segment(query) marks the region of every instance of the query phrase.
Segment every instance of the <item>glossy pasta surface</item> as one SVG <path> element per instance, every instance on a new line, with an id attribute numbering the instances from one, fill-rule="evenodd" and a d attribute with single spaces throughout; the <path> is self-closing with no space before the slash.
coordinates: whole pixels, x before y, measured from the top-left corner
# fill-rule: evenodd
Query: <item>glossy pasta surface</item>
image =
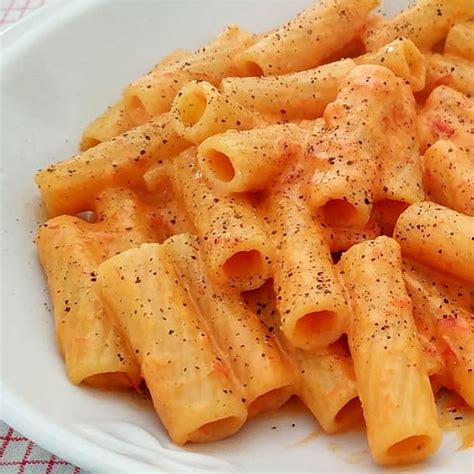
<path id="1" fill-rule="evenodd" d="M 473 44 L 474 4 L 471 0 L 423 0 L 389 19 L 374 14 L 379 0 L 315 0 L 312 5 L 270 32 L 248 32 L 232 24 L 197 51 L 175 50 L 124 89 L 123 96 L 85 129 L 78 154 L 39 171 L 35 178 L 50 219 L 40 226 L 36 243 L 52 299 L 58 345 L 70 382 L 113 390 L 147 390 L 162 424 L 175 444 L 212 442 L 233 435 L 255 416 L 264 416 L 297 396 L 328 435 L 364 426 L 373 459 L 384 466 L 423 462 L 439 448 L 442 434 L 435 404 L 439 389 L 457 392 L 468 409 L 474 409 L 474 136 Z"/>

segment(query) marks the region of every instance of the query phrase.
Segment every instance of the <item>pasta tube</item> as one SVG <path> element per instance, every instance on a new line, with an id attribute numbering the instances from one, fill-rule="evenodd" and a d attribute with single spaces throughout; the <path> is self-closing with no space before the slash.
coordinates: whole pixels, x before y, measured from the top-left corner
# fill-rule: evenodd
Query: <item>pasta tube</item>
<path id="1" fill-rule="evenodd" d="M 191 80 L 205 80 L 217 85 L 223 77 L 235 75 L 237 72 L 233 63 L 233 59 L 236 54 L 254 43 L 254 38 L 249 34 L 241 30 L 236 26 L 229 26 L 209 44 L 180 60 L 159 70 L 154 71 L 132 83 L 125 90 L 123 96 L 123 103 L 126 111 L 135 124 L 141 124 L 160 114 L 168 111 L 175 96 L 182 86 Z"/>
<path id="2" fill-rule="evenodd" d="M 444 360 L 443 353 L 438 343 L 438 335 L 436 329 L 435 321 L 427 311 L 424 311 L 424 304 L 420 304 L 419 297 L 416 293 L 417 289 L 415 286 L 410 284 L 410 280 L 407 277 L 407 269 L 411 267 L 413 270 L 413 262 L 403 258 L 403 275 L 408 295 L 412 302 L 413 315 L 422 351 L 426 369 L 433 386 L 442 380 L 441 386 L 451 386 L 446 377 L 446 364 Z"/>
<path id="3" fill-rule="evenodd" d="M 474 14 L 474 7 L 471 0 L 445 0 L 441 2 L 437 0 L 418 0 L 415 4 L 392 18 L 386 20 L 381 18 L 369 23 L 363 35 L 364 42 L 368 51 L 373 51 L 394 40 L 398 37 L 404 37 L 410 39 L 419 48 L 423 51 L 427 51 L 444 38 L 453 24 L 464 21 Z"/>
<path id="4" fill-rule="evenodd" d="M 114 255 L 130 248 L 138 246 L 146 242 L 154 242 L 164 239 L 163 225 L 154 213 L 154 205 L 147 201 L 147 196 L 134 193 L 128 189 L 120 188 L 107 188 L 96 198 L 94 207 L 95 219 L 93 224 L 88 227 L 95 233 L 95 237 L 101 241 L 107 249 L 106 254 L 109 256 Z"/>
<path id="5" fill-rule="evenodd" d="M 402 206 L 420 201 L 424 199 L 422 163 L 419 150 L 419 142 L 417 138 L 417 118 L 414 99 L 411 91 L 407 85 L 400 83 L 397 91 L 398 99 L 385 118 L 384 143 L 384 149 L 380 150 L 379 162 L 381 167 L 380 174 L 380 184 L 375 193 L 375 201 L 392 201 Z"/>
<path id="6" fill-rule="evenodd" d="M 327 348 L 317 352 L 310 352 L 295 350 L 293 356 L 297 363 L 300 373 L 300 383 L 299 396 L 317 420 L 326 433 L 336 433 L 349 428 L 363 419 L 362 407 L 359 399 L 353 364 L 349 351 L 345 347 L 342 341 L 338 341 Z"/>
<path id="7" fill-rule="evenodd" d="M 452 26 L 446 38 L 444 50 L 445 54 L 449 56 L 455 56 L 474 62 L 474 21 L 468 21 L 470 22 L 459 23 Z"/>
<path id="8" fill-rule="evenodd" d="M 254 209 L 247 198 L 243 196 L 230 196 L 219 193 L 208 184 L 198 170 L 195 149 L 189 149 L 174 160 L 172 178 L 175 191 L 183 202 L 185 208 L 194 224 L 201 241 L 206 261 L 212 278 L 216 281 L 241 290 L 247 290 L 259 287 L 271 276 L 274 250 Z"/>
<path id="9" fill-rule="evenodd" d="M 399 243 L 404 254 L 415 258 L 421 262 L 449 273 L 455 276 L 474 282 L 474 256 L 474 217 L 467 216 L 442 206 L 429 202 L 421 202 L 411 206 L 400 215 L 395 228 L 394 237 Z"/>
<path id="10" fill-rule="evenodd" d="M 317 420 L 325 432 L 334 433 L 349 429 L 359 422 L 363 420 L 362 409 L 358 395 L 353 365 L 346 340 L 342 338 L 326 348 L 315 351 L 305 351 L 295 348 L 282 333 L 279 322 L 280 317 L 276 308 L 276 297 L 273 286 L 273 282 L 269 279 L 261 288 L 243 293 L 245 302 L 259 317 L 266 325 L 271 339 L 277 342 L 292 364 L 298 379 L 297 394 L 302 400 Z"/>
<path id="11" fill-rule="evenodd" d="M 102 142 L 110 140 L 116 136 L 121 134 L 134 127 L 134 123 L 126 113 L 122 99 L 108 109 L 87 126 L 83 133 L 82 139 L 79 150 L 84 151 Z M 153 68 L 153 72 L 159 70 L 190 54 L 183 50 L 176 50 L 171 53 Z"/>
<path id="12" fill-rule="evenodd" d="M 429 91 L 440 85 L 448 86 L 470 97 L 474 97 L 474 63 L 454 56 L 436 54 L 426 55 L 426 90 Z"/>
<path id="13" fill-rule="evenodd" d="M 426 68 L 423 56 L 413 42 L 405 38 L 400 37 L 372 53 L 368 53 L 353 60 L 358 64 L 373 64 L 386 67 L 399 77 L 403 79 L 409 83 L 413 92 L 418 92 L 424 89 L 426 76 Z"/>
<path id="14" fill-rule="evenodd" d="M 474 308 L 474 284 L 446 273 L 434 269 L 411 258 L 403 258 L 403 271 L 406 273 L 413 273 L 419 281 L 423 283 L 423 287 L 430 292 L 441 294 L 447 299 L 449 304 L 468 312 L 472 312 Z"/>
<path id="15" fill-rule="evenodd" d="M 102 142 L 107 141 L 118 135 L 122 134 L 134 126 L 133 123 L 124 109 L 122 101 L 120 100 L 109 108 L 101 115 L 88 125 L 84 131 L 80 145 L 80 150 L 84 151 L 97 145 Z"/>
<path id="16" fill-rule="evenodd" d="M 247 130 L 264 124 L 263 119 L 256 114 L 248 111 L 238 104 L 224 96 L 220 91 L 209 83 L 193 81 L 186 84 L 177 95 L 172 106 L 172 114 L 173 126 L 178 134 L 192 143 L 199 144 L 208 137 L 230 129 L 241 130 Z"/>
<path id="17" fill-rule="evenodd" d="M 273 340 L 268 337 L 268 332 L 255 313 L 246 308 L 239 294 L 231 292 L 224 287 L 212 282 L 209 278 L 199 250 L 198 240 L 195 236 L 183 234 L 168 240 L 165 245 L 176 264 L 181 279 L 187 282 L 187 288 L 200 309 L 203 319 L 208 323 L 210 330 L 218 344 L 222 348 L 242 387 L 243 397 L 251 416 L 283 405 L 295 391 L 295 381 L 293 373 L 288 363 Z"/>
<path id="18" fill-rule="evenodd" d="M 405 113 L 397 114 L 397 110 L 405 108 L 405 98 L 400 80 L 389 70 L 381 66 L 363 65 L 353 69 L 342 86 L 337 99 L 326 108 L 324 114 L 327 130 L 310 141 L 308 148 L 315 169 L 307 190 L 309 204 L 315 212 L 321 212 L 325 221 L 332 225 L 359 228 L 366 226 L 369 220 L 376 191 L 380 188 L 380 173 L 378 168 L 383 169 L 383 156 L 387 147 L 387 126 L 396 133 L 398 129 L 404 127 Z M 413 160 L 409 158 L 394 156 L 390 162 L 390 170 L 394 171 L 401 162 Z M 404 181 L 397 179 L 393 186 Z"/>
<path id="19" fill-rule="evenodd" d="M 397 221 L 401 213 L 406 210 L 409 205 L 405 202 L 394 200 L 379 200 L 374 205 L 371 220 L 376 227 L 380 230 L 380 235 L 392 236 Z"/>
<path id="20" fill-rule="evenodd" d="M 315 3 L 293 19 L 268 34 L 247 49 L 236 56 L 235 62 L 243 76 L 266 76 L 306 70 L 321 64 L 323 60 L 341 48 L 345 43 L 349 43 L 361 30 L 369 12 L 379 4 L 379 0 L 361 0 L 357 4 L 350 0 L 322 0 Z M 344 32 L 343 36 L 334 33 L 337 31 Z"/>
<path id="21" fill-rule="evenodd" d="M 424 183 L 428 198 L 433 201 L 459 212 L 474 217 L 474 162 L 465 151 L 458 147 L 448 140 L 439 140 L 427 150 L 423 157 L 424 171 Z"/>
<path id="22" fill-rule="evenodd" d="M 454 288 L 461 286 L 457 294 L 453 294 L 449 287 L 447 292 L 443 283 L 433 278 L 432 272 L 422 269 L 415 264 L 404 263 L 404 279 L 414 307 L 414 313 L 418 313 L 418 317 L 424 324 L 432 326 L 432 339 L 443 357 L 450 382 L 449 388 L 456 390 L 470 406 L 474 407 L 474 333 L 469 322 L 472 317 L 472 313 L 457 302 L 463 294 L 462 285 L 453 284 Z"/>
<path id="23" fill-rule="evenodd" d="M 358 389 L 363 408 L 370 448 L 374 459 L 383 464 L 404 464 L 423 460 L 438 448 L 441 438 L 441 431 L 438 425 L 436 409 L 429 379 L 424 365 L 411 310 L 411 304 L 404 285 L 401 267 L 400 247 L 394 240 L 387 237 L 380 238 L 354 246 L 343 255 L 340 262 L 342 274 L 349 294 L 354 315 L 348 331 L 349 344 L 354 363 Z"/>
<path id="24" fill-rule="evenodd" d="M 60 216 L 50 220 L 40 228 L 37 243 L 40 259 L 47 277 L 54 309 L 57 336 L 61 351 L 65 359 L 67 372 L 71 381 L 76 384 L 83 382 L 91 385 L 109 388 L 116 386 L 138 387 L 141 379 L 138 366 L 122 338 L 111 323 L 102 304 L 97 286 L 97 268 L 101 262 L 113 255 L 146 242 L 152 242 L 163 238 L 162 231 L 153 218 L 153 212 L 145 203 L 129 190 L 108 188 L 96 198 L 94 205 L 96 219 L 92 224 L 70 216 Z"/>
<path id="25" fill-rule="evenodd" d="M 275 125 L 243 132 L 229 131 L 223 134 L 213 136 L 204 141 L 198 148 L 198 160 L 199 166 L 205 177 L 219 190 L 226 193 L 230 193 L 260 190 L 270 185 L 273 178 L 280 170 L 282 166 L 301 153 L 306 131 L 295 125 L 289 124 L 285 125 Z"/>
<path id="26" fill-rule="evenodd" d="M 98 280 L 109 311 L 128 340 L 131 350 L 135 353 L 152 398 L 155 409 L 174 442 L 178 444 L 189 442 L 204 442 L 224 438 L 236 432 L 245 421 L 247 413 L 231 370 L 225 363 L 221 354 L 208 336 L 196 310 L 181 283 L 171 258 L 161 244 L 146 244 L 138 248 L 127 251 L 108 260 L 99 267 Z"/>
<path id="27" fill-rule="evenodd" d="M 336 252 L 345 251 L 355 244 L 374 239 L 380 235 L 381 235 L 382 231 L 379 225 L 371 219 L 367 225 L 367 226 L 362 229 L 357 229 L 342 227 L 337 227 L 326 224 L 318 215 L 316 218 L 317 225 L 321 225 L 325 232 L 325 239 L 329 246 L 331 252 L 335 253 Z"/>
<path id="28" fill-rule="evenodd" d="M 142 183 L 144 172 L 156 161 L 169 159 L 188 147 L 190 144 L 176 134 L 170 123 L 169 115 L 165 114 L 157 119 L 129 131 L 118 137 L 94 147 L 71 159 L 54 164 L 38 172 L 36 176 L 36 181 L 50 217 L 62 214 L 74 214 L 92 209 L 94 200 L 102 190 L 109 187 L 125 185 L 129 187 L 137 186 Z"/>
<path id="29" fill-rule="evenodd" d="M 98 265 L 103 258 L 104 248 L 89 230 L 90 224 L 70 216 L 60 216 L 49 221 L 40 227 L 37 242 L 40 260 L 48 280 L 48 285 L 53 305 L 57 338 L 61 354 L 64 358 L 69 379 L 73 384 L 86 383 L 90 385 L 136 387 L 140 384 L 140 372 L 133 355 L 129 351 L 122 337 L 110 322 L 100 299 L 96 281 L 96 273 Z"/>
<path id="30" fill-rule="evenodd" d="M 405 283 L 408 294 L 412 301 L 413 316 L 417 330 L 418 337 L 422 351 L 424 363 L 432 385 L 434 393 L 437 385 L 446 386 L 451 385 L 446 382 L 446 365 L 443 356 L 442 351 L 437 343 L 437 336 L 434 321 L 425 311 L 422 311 L 423 307 L 417 303 L 416 295 L 413 295 L 411 287 L 405 278 Z"/>
<path id="31" fill-rule="evenodd" d="M 356 66 L 350 58 L 333 63 L 324 65 L 314 69 L 284 75 L 261 77 L 236 77 L 226 78 L 220 83 L 220 88 L 229 100 L 234 100 L 248 110 L 261 114 L 269 122 L 281 121 L 310 120 L 321 117 L 326 106 L 336 98 L 340 84 L 347 74 Z"/>
<path id="32" fill-rule="evenodd" d="M 329 246 L 325 239 L 324 229 L 312 219 L 309 211 L 299 199 L 290 194 L 270 197 L 268 213 L 271 217 L 270 226 L 276 243 L 277 259 L 274 268 L 275 290 L 277 297 L 277 307 L 281 316 L 282 331 L 286 337 L 294 346 L 307 350 L 325 347 L 339 339 L 344 330 L 348 314 L 345 297 L 332 262 Z"/>
<path id="33" fill-rule="evenodd" d="M 450 140 L 458 146 L 463 148 L 469 153 L 474 151 L 474 137 L 472 133 L 472 129 L 474 122 L 474 99 L 469 99 L 461 93 L 448 87 L 440 86 L 432 91 L 418 117 L 418 133 L 420 140 L 420 149 L 423 154 L 429 146 L 434 144 L 439 139 Z"/>

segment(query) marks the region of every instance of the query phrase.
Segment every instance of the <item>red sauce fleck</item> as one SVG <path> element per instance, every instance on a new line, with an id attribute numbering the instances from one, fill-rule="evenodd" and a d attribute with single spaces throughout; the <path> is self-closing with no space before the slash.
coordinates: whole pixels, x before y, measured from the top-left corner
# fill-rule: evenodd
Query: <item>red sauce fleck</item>
<path id="1" fill-rule="evenodd" d="M 442 133 L 451 136 L 455 133 L 455 129 L 448 123 L 440 117 L 438 116 L 432 120 L 432 128 L 435 133 Z"/>

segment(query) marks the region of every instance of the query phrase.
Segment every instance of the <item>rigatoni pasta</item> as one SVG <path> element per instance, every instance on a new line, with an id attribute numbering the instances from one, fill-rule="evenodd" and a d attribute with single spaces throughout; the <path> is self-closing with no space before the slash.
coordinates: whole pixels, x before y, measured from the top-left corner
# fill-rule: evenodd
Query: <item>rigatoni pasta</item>
<path id="1" fill-rule="evenodd" d="M 202 82 L 193 81 L 187 83 L 178 93 L 172 105 L 172 119 L 175 130 L 183 138 L 195 144 L 199 144 L 207 138 L 213 135 L 224 132 L 229 129 L 246 130 L 265 124 L 264 120 L 257 114 L 249 111 L 221 93 L 218 89 L 208 82 Z"/>
<path id="2" fill-rule="evenodd" d="M 193 308 L 189 297 L 178 280 L 178 275 L 165 248 L 157 244 L 146 244 L 137 249 L 130 250 L 110 259 L 99 267 L 98 278 L 104 299 L 112 316 L 116 320 L 121 331 L 127 338 L 149 388 L 154 405 L 171 437 L 179 445 L 188 441 L 203 442 L 228 436 L 238 430 L 245 421 L 247 414 L 231 369 L 223 361 L 223 357 L 204 330 L 198 314 Z M 150 291 L 143 292 L 143 287 L 147 287 Z"/>
<path id="3" fill-rule="evenodd" d="M 402 213 L 397 222 L 394 233 L 394 237 L 400 244 L 403 252 L 429 265 L 472 282 L 474 282 L 474 266 L 469 264 L 474 261 L 474 217 L 464 215 L 445 207 L 427 201 L 414 204 Z"/>
<path id="4" fill-rule="evenodd" d="M 129 385 L 138 386 L 140 382 L 140 371 L 120 334 L 115 330 L 108 319 L 97 291 L 96 272 L 103 253 L 102 245 L 84 230 L 86 224 L 79 219 L 68 216 L 60 216 L 49 221 L 40 230 L 37 241 L 40 258 L 47 277 L 53 303 L 57 337 L 61 353 L 64 358 L 69 378 L 73 384 L 88 382 L 94 385 L 96 381 L 105 386 Z"/>
<path id="5" fill-rule="evenodd" d="M 417 47 L 424 51 L 428 50 L 445 37 L 451 26 L 455 23 L 467 20 L 474 14 L 474 7 L 470 0 L 445 0 L 441 2 L 436 0 L 418 0 L 416 3 L 392 18 L 386 20 L 379 17 L 367 26 L 364 36 L 365 45 L 370 52 L 399 37 L 405 37 L 414 42 Z"/>
<path id="6" fill-rule="evenodd" d="M 314 119 L 322 116 L 326 106 L 336 98 L 340 84 L 346 75 L 355 67 L 355 63 L 350 59 L 346 59 L 308 70 L 284 75 L 260 77 L 232 77 L 224 79 L 220 84 L 220 88 L 227 97 L 234 100 L 249 110 L 259 113 L 269 122 Z"/>
<path id="7" fill-rule="evenodd" d="M 129 85 L 125 90 L 123 96 L 124 108 L 132 120 L 137 125 L 143 123 L 160 114 L 167 112 L 176 94 L 183 85 L 192 80 L 204 80 L 217 84 L 223 77 L 237 73 L 233 61 L 234 56 L 240 51 L 251 45 L 254 41 L 252 36 L 236 26 L 230 26 L 217 36 L 212 42 L 193 53 L 167 66 L 156 70 Z"/>
<path id="8" fill-rule="evenodd" d="M 197 152 L 199 167 L 207 179 L 221 191 L 229 193 L 263 190 L 285 164 L 300 155 L 305 142 L 306 131 L 295 125 L 287 124 L 259 128 L 244 132 L 229 131 L 223 134 L 217 134 L 209 138 L 199 146 Z"/>
<path id="9" fill-rule="evenodd" d="M 123 186 L 133 187 L 141 184 L 144 172 L 156 161 L 169 159 L 189 146 L 188 142 L 176 134 L 170 123 L 170 116 L 166 114 L 157 119 L 126 132 L 120 136 L 96 146 L 71 159 L 52 165 L 45 169 L 38 172 L 36 180 L 49 214 L 53 216 L 65 213 L 73 214 L 91 210 L 93 201 L 98 194 L 108 187 L 124 185 Z"/>
<path id="10" fill-rule="evenodd" d="M 440 85 L 446 85 L 461 92 L 469 97 L 474 97 L 474 63 L 470 61 L 454 56 L 442 55 L 435 53 L 426 56 L 426 89 L 428 91 Z"/>
<path id="11" fill-rule="evenodd" d="M 420 150 L 424 153 L 428 147 L 434 144 L 437 140 L 442 139 L 450 140 L 458 146 L 464 148 L 467 152 L 474 151 L 474 136 L 472 133 L 472 129 L 474 122 L 474 99 L 469 98 L 463 94 L 449 87 L 441 86 L 434 89 L 429 96 L 418 116 L 418 134 L 420 141 Z"/>
<path id="12" fill-rule="evenodd" d="M 312 219 L 310 212 L 296 195 L 289 193 L 278 193 L 268 199 L 268 213 L 271 217 L 268 223 L 277 251 L 277 258 L 274 272 L 275 290 L 283 335 L 295 346 L 307 350 L 325 347 L 338 340 L 344 331 L 348 315 L 344 291 L 339 282 L 330 254 L 329 246 L 325 239 L 325 234 L 321 226 Z"/>
<path id="13" fill-rule="evenodd" d="M 346 43 L 350 42 L 361 30 L 369 12 L 379 4 L 378 0 L 361 0 L 357 4 L 350 0 L 321 0 L 302 12 L 296 17 L 257 41 L 256 43 L 236 56 L 235 62 L 242 75 L 265 76 L 301 71 L 321 64 L 324 59 L 341 48 L 341 36 L 333 33 L 338 30 L 344 33 L 343 38 Z"/>
<path id="14" fill-rule="evenodd" d="M 125 132 L 134 126 L 134 125 L 124 108 L 121 100 L 106 110 L 103 114 L 93 121 L 84 131 L 80 146 L 81 151 L 84 151 L 97 145 L 102 142 L 107 141 Z"/>
<path id="15" fill-rule="evenodd" d="M 373 220 L 369 221 L 368 225 L 362 229 L 357 229 L 345 227 L 336 227 L 325 223 L 321 216 L 316 216 L 315 219 L 320 226 L 324 229 L 326 235 L 325 239 L 329 246 L 331 252 L 335 253 L 348 250 L 351 246 L 365 241 L 374 239 L 382 234 L 381 226 Z"/>
<path id="16" fill-rule="evenodd" d="M 327 131 L 320 136 L 316 135 L 309 145 L 315 169 L 307 190 L 308 200 L 315 212 L 322 212 L 328 223 L 358 228 L 364 227 L 369 221 L 376 192 L 380 188 L 381 170 L 388 170 L 382 160 L 384 149 L 387 145 L 383 131 L 388 128 L 396 134 L 399 126 L 405 125 L 405 116 L 397 112 L 405 106 L 404 101 L 403 83 L 389 70 L 381 66 L 363 65 L 357 67 L 350 72 L 338 95 L 337 99 L 328 106 L 324 113 Z M 397 169 L 398 164 L 390 162 L 387 165 Z M 403 162 L 404 156 L 392 157 Z M 395 186 L 402 184 L 399 180 L 394 180 Z M 410 162 L 413 158 L 406 157 Z M 386 139 L 392 139 L 389 134 Z"/>
<path id="17" fill-rule="evenodd" d="M 380 170 L 380 179 L 379 188 L 375 190 L 374 195 L 376 201 L 390 201 L 404 205 L 418 202 L 424 199 L 422 162 L 419 151 L 419 142 L 417 138 L 417 120 L 415 102 L 406 84 L 399 84 L 396 92 L 398 97 L 392 107 L 383 118 L 386 134 L 382 142 L 382 149 L 378 152 L 384 156 L 379 162 Z"/>
<path id="18" fill-rule="evenodd" d="M 457 56 L 470 61 L 474 61 L 474 20 L 462 23 L 458 23 L 452 26 L 446 37 L 444 48 L 445 53 L 451 56 Z"/>
<path id="19" fill-rule="evenodd" d="M 64 357 L 69 378 L 75 384 L 84 383 L 103 386 L 138 386 L 141 380 L 139 369 L 123 338 L 110 322 L 100 298 L 97 282 L 97 270 L 101 262 L 122 251 L 159 238 L 159 234 L 154 230 L 149 217 L 144 211 L 143 205 L 132 192 L 121 189 L 109 189 L 100 195 L 94 206 L 98 218 L 96 223 L 89 223 L 73 216 L 59 216 L 48 221 L 40 228 L 36 242 L 41 262 L 46 273 L 53 303 L 59 346 Z M 119 203 L 122 213 L 116 214 L 114 202 Z"/>
<path id="20" fill-rule="evenodd" d="M 447 284 L 441 280 L 437 280 L 435 275 L 428 269 L 413 263 L 406 262 L 404 266 L 404 278 L 414 306 L 422 325 L 431 326 L 431 335 L 430 340 L 437 346 L 437 350 L 443 354 L 446 365 L 444 375 L 448 377 L 448 384 L 461 395 L 470 406 L 474 407 L 474 335 L 471 326 L 472 313 L 463 300 L 469 286 L 455 280 Z"/>
<path id="21" fill-rule="evenodd" d="M 427 372 L 423 363 L 421 351 L 411 311 L 411 303 L 405 289 L 402 272 L 400 247 L 394 240 L 387 237 L 380 237 L 372 241 L 356 245 L 343 255 L 340 264 L 342 275 L 347 287 L 354 315 L 348 331 L 349 344 L 354 362 L 357 384 L 367 426 L 368 439 L 372 454 L 378 462 L 385 464 L 416 462 L 424 459 L 439 447 L 441 436 L 434 400 Z"/>
<path id="22" fill-rule="evenodd" d="M 221 193 L 214 189 L 202 177 L 197 166 L 196 150 L 192 148 L 179 156 L 174 162 L 172 177 L 176 193 L 180 195 L 199 235 L 211 276 L 217 281 L 230 284 L 233 289 L 248 290 L 261 286 L 272 274 L 272 266 L 274 255 L 274 249 L 265 232 L 263 225 L 249 200 L 244 196 L 229 196 Z"/>
<path id="23" fill-rule="evenodd" d="M 348 430 L 360 424 L 363 419 L 362 408 L 360 403 L 352 360 L 345 336 L 326 348 L 313 351 L 305 351 L 294 347 L 282 333 L 279 322 L 280 316 L 276 307 L 277 299 L 273 286 L 273 282 L 270 280 L 259 289 L 243 293 L 245 302 L 252 310 L 258 314 L 273 339 L 275 339 L 293 366 L 297 380 L 296 391 L 297 395 L 307 407 L 326 433 L 335 433 Z"/>
<path id="24" fill-rule="evenodd" d="M 363 420 L 362 408 L 358 394 L 359 394 L 352 360 L 349 350 L 345 348 L 345 344 L 341 341 L 337 341 L 325 349 L 313 352 L 294 351 L 293 356 L 300 371 L 300 382 L 299 395 L 305 404 L 318 421 L 326 433 L 335 433 L 349 429 Z"/>
<path id="25" fill-rule="evenodd" d="M 470 157 L 468 153 L 448 140 L 439 140 L 427 150 L 423 157 L 424 172 L 424 183 L 428 198 L 433 201 L 470 216 L 474 216 L 474 160 Z"/>
<path id="26" fill-rule="evenodd" d="M 357 64 L 375 64 L 386 67 L 396 74 L 399 77 L 407 81 L 414 92 L 422 91 L 425 87 L 426 73 L 426 67 L 423 56 L 416 46 L 411 40 L 400 37 L 391 42 L 372 53 L 368 53 L 355 59 Z"/>
<path id="27" fill-rule="evenodd" d="M 109 108 L 86 127 L 83 133 L 79 150 L 84 151 L 102 142 L 110 140 L 116 136 L 121 134 L 134 127 L 135 123 L 130 117 L 126 111 L 122 99 Z M 189 54 L 186 50 L 176 50 L 171 53 L 154 66 L 153 71 L 159 70 L 183 58 Z"/>
<path id="28" fill-rule="evenodd" d="M 248 419 L 280 407 L 293 395 L 300 398 L 326 434 L 366 426 L 372 458 L 381 464 L 394 465 L 422 461 L 438 448 L 441 433 L 434 404 L 439 389 L 457 392 L 471 408 L 474 404 L 473 380 L 474 302 L 474 108 L 472 94 L 472 2 L 468 0 L 423 0 L 391 19 L 369 14 L 379 0 L 316 0 L 301 14 L 268 33 L 256 35 L 232 26 L 194 54 L 178 49 L 125 89 L 123 97 L 85 129 L 78 156 L 43 169 L 35 176 L 50 219 L 40 228 L 36 246 L 48 281 L 59 348 L 72 383 L 112 389 L 146 390 L 171 440 L 179 445 L 222 439 L 238 431 Z"/>
<path id="29" fill-rule="evenodd" d="M 188 282 L 187 288 L 201 312 L 219 346 L 228 352 L 227 359 L 241 385 L 242 399 L 248 407 L 249 415 L 253 415 L 282 406 L 295 391 L 296 387 L 294 374 L 288 362 L 275 343 L 268 336 L 266 328 L 255 314 L 246 307 L 238 293 L 229 293 L 224 286 L 213 283 L 207 274 L 200 251 L 197 237 L 183 234 L 168 240 L 165 245 L 175 261 L 181 278 Z"/>

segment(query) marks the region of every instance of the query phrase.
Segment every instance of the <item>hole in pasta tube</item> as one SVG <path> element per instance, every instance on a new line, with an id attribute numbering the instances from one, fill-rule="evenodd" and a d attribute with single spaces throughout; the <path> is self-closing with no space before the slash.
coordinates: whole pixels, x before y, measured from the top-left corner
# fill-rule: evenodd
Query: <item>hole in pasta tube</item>
<path id="1" fill-rule="evenodd" d="M 405 202 L 396 200 L 391 200 L 387 199 L 376 202 L 373 207 L 372 214 L 375 221 L 380 227 L 382 234 L 392 237 L 396 223 L 399 217 L 409 206 L 409 204 Z"/>
<path id="2" fill-rule="evenodd" d="M 303 341 L 312 341 L 314 345 L 319 345 L 319 339 L 323 344 L 335 342 L 332 339 L 334 327 L 339 324 L 339 317 L 335 312 L 329 311 L 319 311 L 315 312 L 309 313 L 298 319 L 294 331 L 295 339 Z M 337 335 L 339 338 L 340 334 Z"/>
<path id="3" fill-rule="evenodd" d="M 240 64 L 241 70 L 244 76 L 264 76 L 264 72 L 262 68 L 255 62 L 251 61 L 242 61 Z"/>
<path id="4" fill-rule="evenodd" d="M 104 373 L 92 375 L 82 380 L 82 383 L 88 386 L 104 390 L 128 390 L 131 388 L 137 389 L 141 382 L 141 377 L 138 376 L 134 377 L 129 374 L 120 372 L 108 373 Z"/>
<path id="5" fill-rule="evenodd" d="M 359 216 L 358 211 L 355 206 L 348 202 L 339 198 L 334 200 L 329 200 L 322 208 L 323 215 L 325 220 L 330 224 L 342 226 L 350 225 L 352 221 L 356 220 Z"/>
<path id="6" fill-rule="evenodd" d="M 387 456 L 392 457 L 398 459 L 411 458 L 413 457 L 418 458 L 417 454 L 424 450 L 431 442 L 431 437 L 424 435 L 419 435 L 417 436 L 412 436 L 390 446 L 387 451 Z"/>
<path id="7" fill-rule="evenodd" d="M 80 151 L 84 151 L 97 145 L 101 143 L 101 141 L 93 137 L 89 136 L 84 136 L 80 144 Z"/>
<path id="8" fill-rule="evenodd" d="M 134 123 L 139 124 L 144 122 L 148 120 L 149 116 L 147 111 L 143 103 L 140 98 L 136 95 L 132 95 L 128 100 L 126 106 L 127 112 L 134 122 Z"/>
<path id="9" fill-rule="evenodd" d="M 419 51 L 414 47 L 414 45 L 406 41 L 403 46 L 404 53 L 409 70 L 412 86 L 416 90 L 420 90 L 424 88 L 426 69 L 423 59 L 420 55 Z"/>
<path id="10" fill-rule="evenodd" d="M 263 258 L 260 252 L 256 250 L 252 250 L 248 251 L 240 251 L 231 256 L 223 265 L 223 269 L 227 276 L 231 278 L 246 280 L 258 273 L 262 273 L 263 263 Z"/>
<path id="11" fill-rule="evenodd" d="M 362 407 L 359 397 L 355 397 L 345 404 L 339 411 L 336 415 L 334 420 L 336 425 L 337 425 L 338 431 L 350 428 L 351 427 L 364 421 Z"/>
<path id="12" fill-rule="evenodd" d="M 233 166 L 231 161 L 227 155 L 214 149 L 210 149 L 205 152 L 205 162 L 209 171 L 220 181 L 229 182 L 235 177 L 235 170 Z"/>
<path id="13" fill-rule="evenodd" d="M 204 114 L 207 108 L 207 99 L 201 91 L 197 90 L 189 90 L 177 99 L 176 106 L 181 122 L 188 127 L 192 127 L 198 123 Z"/>
<path id="14" fill-rule="evenodd" d="M 229 436 L 236 432 L 242 425 L 244 421 L 241 417 L 231 416 L 207 423 L 203 425 L 189 435 L 188 440 L 190 442 L 195 442 L 199 443 L 204 442 L 208 442 Z"/>
<path id="15" fill-rule="evenodd" d="M 293 389 L 292 386 L 288 385 L 271 390 L 263 394 L 258 397 L 248 406 L 248 410 L 249 416 L 255 416 L 258 414 L 271 409 L 275 409 L 281 407 L 290 398 L 293 393 Z"/>

